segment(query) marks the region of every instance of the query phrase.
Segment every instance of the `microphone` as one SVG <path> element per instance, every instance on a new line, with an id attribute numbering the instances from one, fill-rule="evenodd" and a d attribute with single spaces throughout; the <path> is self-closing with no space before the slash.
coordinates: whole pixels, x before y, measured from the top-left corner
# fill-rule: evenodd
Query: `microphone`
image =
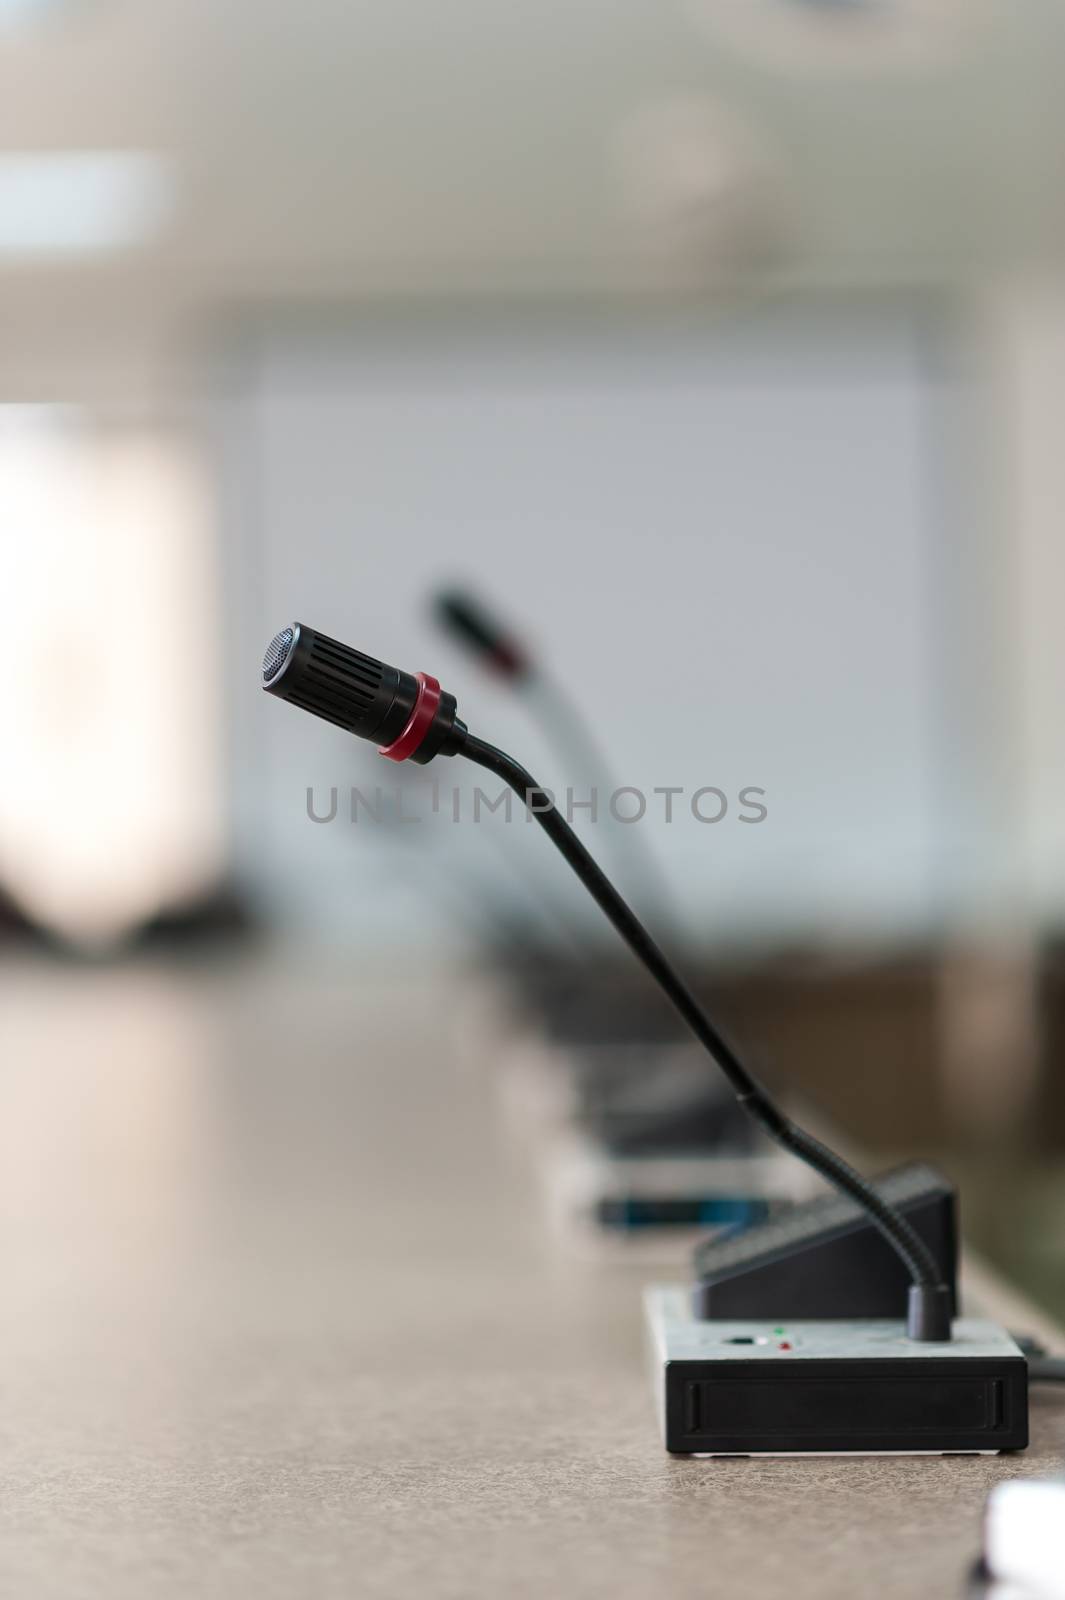
<path id="1" fill-rule="evenodd" d="M 455 717 L 455 697 L 442 692 L 435 678 L 403 672 L 306 626 L 295 623 L 278 633 L 267 648 L 262 667 L 264 689 L 362 738 L 383 742 L 379 752 L 397 762 L 408 760 L 423 766 L 437 754 L 453 754 L 466 729 Z M 513 940 L 513 929 L 507 929 L 499 944 Z"/>
<path id="2" fill-rule="evenodd" d="M 906 1216 L 848 1163 L 786 1116 L 705 1012 L 695 996 L 532 775 L 511 756 L 474 735 L 457 715 L 456 701 L 430 675 L 404 673 L 296 622 L 280 631 L 268 646 L 262 665 L 262 688 L 365 739 L 386 741 L 378 750 L 388 759 L 425 764 L 438 755 L 461 755 L 500 778 L 518 795 L 619 934 L 729 1082 L 740 1105 L 773 1140 L 801 1160 L 862 1209 L 901 1260 L 910 1279 L 906 1322 L 910 1340 L 941 1343 L 951 1340 L 952 1296 L 933 1254 Z"/>
<path id="3" fill-rule="evenodd" d="M 592 726 L 565 682 L 560 682 L 542 661 L 535 659 L 507 625 L 483 600 L 463 588 L 440 590 L 433 603 L 433 612 L 440 625 L 490 671 L 508 682 L 540 724 L 561 759 L 574 773 L 590 782 L 602 805 L 606 805 L 619 787 Z M 623 853 L 626 879 L 650 911 L 654 925 L 669 929 L 677 924 L 676 909 L 659 864 L 641 831 L 624 828 L 607 808 L 607 819 L 619 864 Z"/>
<path id="4" fill-rule="evenodd" d="M 412 675 L 385 664 L 298 622 L 279 631 L 268 647 L 263 660 L 262 688 L 360 737 L 380 742 L 379 753 L 397 762 L 409 759 L 422 766 L 439 754 L 454 755 L 466 739 L 466 726 L 457 718 L 455 697 L 442 691 L 437 680 L 425 674 Z"/>
<path id="5" fill-rule="evenodd" d="M 467 591 L 451 589 L 440 592 L 435 598 L 433 610 L 441 625 L 497 674 L 516 683 L 524 682 L 536 676 L 533 663 L 522 644 L 512 635 L 504 623 L 484 606 L 482 602 Z"/>

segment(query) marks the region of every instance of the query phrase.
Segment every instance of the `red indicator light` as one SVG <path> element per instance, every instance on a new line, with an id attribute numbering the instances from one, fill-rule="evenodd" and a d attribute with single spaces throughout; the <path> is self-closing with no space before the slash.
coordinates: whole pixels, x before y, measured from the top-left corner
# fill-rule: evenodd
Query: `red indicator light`
<path id="1" fill-rule="evenodd" d="M 779 1349 L 785 1351 L 790 1351 L 793 1347 L 791 1343 L 786 1341 L 784 1341 L 779 1344 Z"/>

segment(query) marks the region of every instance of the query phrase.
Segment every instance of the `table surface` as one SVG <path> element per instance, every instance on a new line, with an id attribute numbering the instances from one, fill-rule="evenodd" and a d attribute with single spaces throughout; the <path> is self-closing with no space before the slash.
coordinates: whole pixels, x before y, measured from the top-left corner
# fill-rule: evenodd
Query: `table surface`
<path id="1" fill-rule="evenodd" d="M 0 1242 L 5 1268 L 0 1377 L 0 1589 L 18 1597 L 390 1597 L 607 1596 L 615 1600 L 724 1596 L 957 1597 L 978 1543 L 981 1503 L 997 1479 L 1052 1470 L 1065 1454 L 1065 1394 L 1035 1395 L 1031 1451 L 1006 1458 L 699 1460 L 667 1457 L 655 1432 L 637 1300 L 647 1267 L 618 1255 L 568 1251 L 545 1224 L 533 1145 L 502 1117 L 491 1039 L 441 982 L 309 977 L 279 965 L 247 964 L 206 973 L 147 967 L 89 971 L 9 967 L 0 970 Z M 990 1278 L 979 1287 L 985 1309 L 1002 1311 L 1001 1291 Z"/>

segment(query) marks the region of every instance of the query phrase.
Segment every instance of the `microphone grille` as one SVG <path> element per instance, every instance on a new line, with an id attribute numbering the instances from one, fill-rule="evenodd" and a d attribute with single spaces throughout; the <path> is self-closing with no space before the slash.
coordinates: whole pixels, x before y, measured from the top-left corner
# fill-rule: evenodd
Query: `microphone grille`
<path id="1" fill-rule="evenodd" d="M 286 627 L 275 636 L 268 646 L 263 658 L 262 673 L 264 682 L 271 682 L 284 663 L 292 646 L 295 635 L 292 627 Z"/>

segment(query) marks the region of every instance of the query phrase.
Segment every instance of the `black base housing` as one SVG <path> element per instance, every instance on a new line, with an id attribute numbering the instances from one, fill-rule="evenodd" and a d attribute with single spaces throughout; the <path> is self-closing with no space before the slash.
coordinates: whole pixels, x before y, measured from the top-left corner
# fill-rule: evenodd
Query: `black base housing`
<path id="1" fill-rule="evenodd" d="M 901 1260 L 857 1203 L 832 1192 L 793 1208 L 790 1212 L 734 1237 L 706 1240 L 695 1248 L 692 1313 L 701 1320 L 764 1318 L 777 1321 L 900 1317 L 907 1303 L 909 1279 Z M 955 1194 L 947 1178 L 928 1165 L 913 1162 L 873 1181 L 875 1189 L 906 1217 L 931 1251 L 949 1295 L 951 1312 L 956 1311 L 957 1220 Z"/>
<path id="2" fill-rule="evenodd" d="M 1022 1357 L 961 1361 L 931 1354 L 919 1360 L 851 1359 L 762 1363 L 671 1361 L 665 1368 L 665 1445 L 669 1452 L 728 1454 L 814 1452 L 998 1452 L 1027 1446 L 1027 1366 Z"/>

